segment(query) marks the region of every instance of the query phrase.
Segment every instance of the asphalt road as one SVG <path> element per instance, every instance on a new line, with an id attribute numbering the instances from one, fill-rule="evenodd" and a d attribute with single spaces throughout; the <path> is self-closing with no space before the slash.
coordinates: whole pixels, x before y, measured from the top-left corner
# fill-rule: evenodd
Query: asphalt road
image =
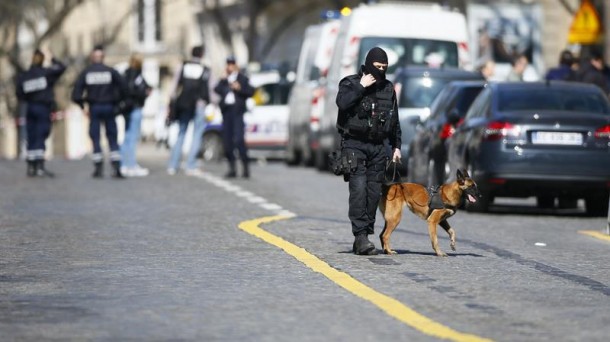
<path id="1" fill-rule="evenodd" d="M 303 168 L 289 168 L 280 163 L 254 164 L 251 179 L 223 180 L 224 165 L 208 164 L 202 177 L 169 176 L 163 171 L 168 152 L 144 145 L 141 162 L 153 172 L 149 177 L 124 180 L 90 178 L 91 162 L 52 160 L 47 165 L 58 174 L 55 179 L 30 179 L 25 176 L 25 162 L 0 160 L 0 341 L 76 340 L 293 341 L 431 341 L 442 340 L 555 341 L 606 341 L 610 333 L 610 242 L 581 233 L 585 230 L 600 232 L 606 225 L 606 218 L 585 217 L 580 209 L 568 211 L 538 211 L 527 201 L 506 202 L 487 215 L 460 212 L 450 220 L 457 233 L 457 252 L 450 251 L 448 238 L 440 234 L 440 246 L 450 257 L 438 258 L 432 252 L 425 224 L 407 212 L 391 240 L 397 255 L 355 256 L 350 251 L 353 240 L 347 217 L 347 187 L 341 178 Z M 377 220 L 376 233 L 380 232 L 384 222 Z"/>

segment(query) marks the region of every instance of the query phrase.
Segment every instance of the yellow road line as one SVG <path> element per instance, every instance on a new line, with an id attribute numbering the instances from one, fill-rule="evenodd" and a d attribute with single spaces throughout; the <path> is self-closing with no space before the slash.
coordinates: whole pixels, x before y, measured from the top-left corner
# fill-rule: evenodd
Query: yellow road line
<path id="1" fill-rule="evenodd" d="M 592 236 L 592 237 L 610 242 L 610 235 L 605 234 L 598 231 L 584 230 L 583 231 L 579 231 L 579 233 L 586 235 Z"/>
<path id="2" fill-rule="evenodd" d="M 492 341 L 475 335 L 459 332 L 434 321 L 422 315 L 395 299 L 379 292 L 358 281 L 346 273 L 337 270 L 306 250 L 262 229 L 258 225 L 274 221 L 291 218 L 290 216 L 270 216 L 242 222 L 238 226 L 246 232 L 282 249 L 314 271 L 322 274 L 335 283 L 353 294 L 370 302 L 378 307 L 389 315 L 400 321 L 425 334 L 454 341 Z"/>

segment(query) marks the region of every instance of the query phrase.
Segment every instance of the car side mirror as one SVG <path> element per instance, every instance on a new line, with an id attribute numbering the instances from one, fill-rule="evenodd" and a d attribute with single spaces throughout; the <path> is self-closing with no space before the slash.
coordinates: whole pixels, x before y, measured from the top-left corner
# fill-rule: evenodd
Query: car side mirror
<path id="1" fill-rule="evenodd" d="M 456 126 L 459 122 L 461 120 L 461 116 L 459 111 L 457 108 L 453 108 L 447 115 L 447 119 L 450 124 Z"/>

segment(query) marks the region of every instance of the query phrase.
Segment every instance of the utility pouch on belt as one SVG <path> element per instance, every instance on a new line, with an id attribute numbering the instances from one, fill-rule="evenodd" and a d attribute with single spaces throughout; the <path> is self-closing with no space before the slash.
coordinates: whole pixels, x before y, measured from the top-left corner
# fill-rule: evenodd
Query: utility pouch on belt
<path id="1" fill-rule="evenodd" d="M 357 168 L 357 162 L 358 160 L 353 152 L 344 152 L 341 150 L 337 150 L 329 153 L 329 161 L 330 167 L 333 173 L 338 176 L 343 175 L 345 181 L 348 181 L 350 173 Z"/>

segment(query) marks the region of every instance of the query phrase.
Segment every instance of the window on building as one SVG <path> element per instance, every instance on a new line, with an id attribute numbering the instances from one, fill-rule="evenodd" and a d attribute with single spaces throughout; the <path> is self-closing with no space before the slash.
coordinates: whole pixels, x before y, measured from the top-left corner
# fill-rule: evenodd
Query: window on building
<path id="1" fill-rule="evenodd" d="M 163 5 L 161 0 L 137 0 L 137 37 L 139 42 L 144 43 L 152 43 L 162 41 L 162 7 Z"/>

